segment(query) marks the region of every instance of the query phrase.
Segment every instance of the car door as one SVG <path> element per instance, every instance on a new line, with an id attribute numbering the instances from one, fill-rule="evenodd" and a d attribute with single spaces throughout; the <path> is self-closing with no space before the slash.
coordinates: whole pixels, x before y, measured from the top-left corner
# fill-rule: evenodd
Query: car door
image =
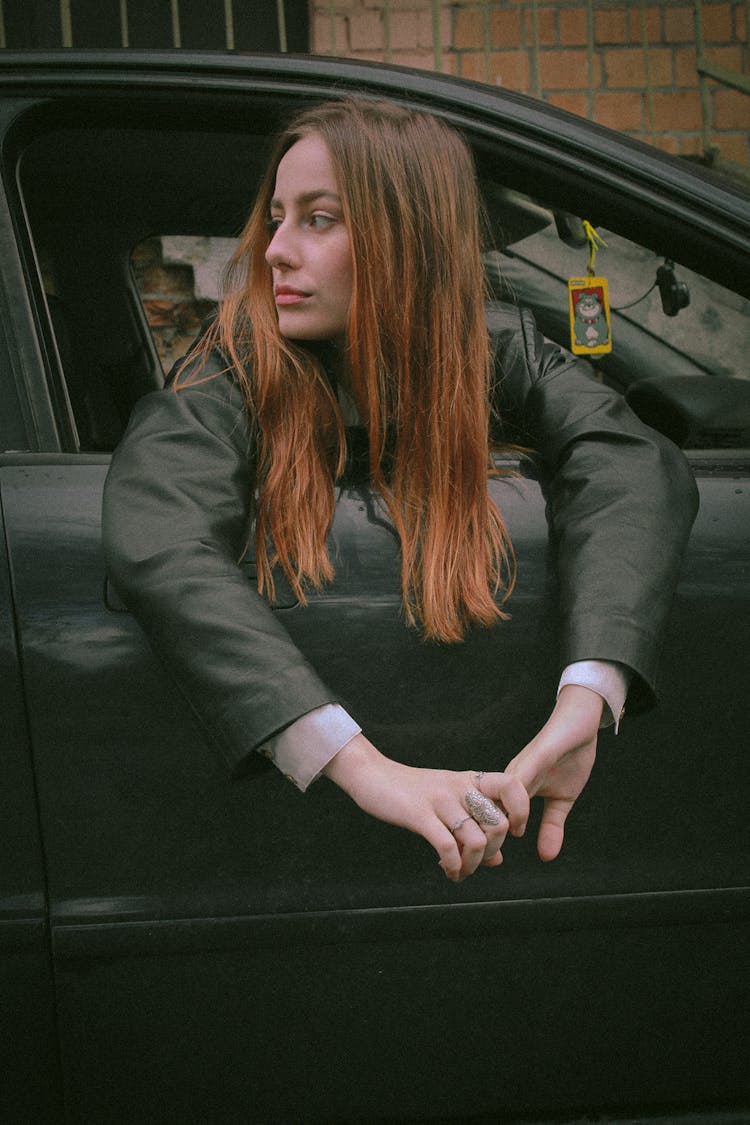
<path id="1" fill-rule="evenodd" d="M 61 1091 L 57 1049 L 52 966 L 43 845 L 40 832 L 26 712 L 17 649 L 17 638 L 10 594 L 11 579 L 4 533 L 0 541 L 0 645 L 2 649 L 0 688 L 0 713 L 2 717 L 2 762 L 0 788 L 0 958 L 0 1033 L 3 1045 L 2 1080 L 0 1084 L 0 1115 L 5 1121 L 54 1121 L 61 1111 Z M 0 468 L 0 500 L 4 469 Z M 0 509 L 0 530 L 5 530 Z"/>
<path id="2" fill-rule="evenodd" d="M 25 688 L 44 835 L 56 972 L 57 1012 L 69 1115 L 76 1121 L 238 1120 L 247 1106 L 257 1119 L 322 1120 L 376 1107 L 390 1114 L 428 1098 L 432 1111 L 458 1115 L 469 1092 L 464 1065 L 445 1041 L 472 1033 L 475 1017 L 466 995 L 500 995 L 525 1017 L 493 1069 L 513 1099 L 551 1113 L 556 1096 L 588 1104 L 605 1090 L 627 1103 L 634 1066 L 640 1098 L 719 1097 L 719 1083 L 744 1090 L 744 1066 L 727 1045 L 743 1032 L 746 1009 L 737 1002 L 747 966 L 743 789 L 717 769 L 716 731 L 728 747 L 742 737 L 731 695 L 732 652 L 712 637 L 718 619 L 728 636 L 746 594 L 734 557 L 736 510 L 698 527 L 668 644 L 675 655 L 658 715 L 626 725 L 617 740 L 602 741 L 602 765 L 573 820 L 562 860 L 544 869 L 533 854 L 533 835 L 506 848 L 506 871 L 485 873 L 459 888 L 447 885 L 423 842 L 367 819 L 324 782 L 302 798 L 274 771 L 232 784 L 130 618 L 106 599 L 97 523 L 105 465 L 66 462 L 1 470 Z M 544 718 L 544 696 L 555 687 L 550 619 L 545 609 L 546 529 L 535 483 L 520 480 L 502 494 L 524 574 L 504 650 L 481 636 L 464 653 L 425 651 L 402 626 L 394 590 L 392 536 L 368 493 L 353 488 L 341 498 L 333 535 L 340 548 L 341 584 L 303 610 L 282 610 L 291 633 L 388 751 L 413 762 L 452 765 L 467 757 L 480 769 L 523 744 Z M 550 1062 L 536 1062 L 534 1092 L 522 1088 L 539 1043 L 551 1047 L 549 1019 L 565 1039 Z M 701 702 L 703 666 L 710 668 L 715 714 Z M 385 1090 L 370 1063 L 373 1053 L 393 1077 Z M 584 1048 L 596 1066 L 575 1071 L 573 1060 Z M 723 482 L 708 479 L 702 490 L 710 505 Z M 601 1026 L 618 1039 L 616 1054 L 598 1037 Z M 415 1034 L 427 1054 L 406 1063 Z M 647 1014 L 632 982 L 650 989 Z M 488 1111 L 493 1081 L 478 1087 Z M 714 796 L 707 798 L 699 779 L 711 775 Z"/>

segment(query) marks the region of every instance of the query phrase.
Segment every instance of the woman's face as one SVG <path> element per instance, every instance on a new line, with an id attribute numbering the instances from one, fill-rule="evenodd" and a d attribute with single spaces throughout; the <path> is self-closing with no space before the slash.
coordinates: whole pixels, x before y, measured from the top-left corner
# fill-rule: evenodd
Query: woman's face
<path id="1" fill-rule="evenodd" d="M 271 240 L 265 257 L 272 270 L 275 301 L 281 334 L 291 339 L 308 340 L 340 339 L 345 335 L 353 283 L 352 257 L 348 231 L 344 223 L 341 202 L 329 152 L 321 137 L 314 134 L 297 141 L 283 157 L 278 167 L 273 198 L 270 205 Z"/>

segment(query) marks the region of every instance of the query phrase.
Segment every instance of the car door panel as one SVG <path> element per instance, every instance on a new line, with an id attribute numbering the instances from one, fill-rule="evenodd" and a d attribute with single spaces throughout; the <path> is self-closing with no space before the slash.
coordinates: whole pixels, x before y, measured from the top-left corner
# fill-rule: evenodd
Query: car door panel
<path id="1" fill-rule="evenodd" d="M 61 988 L 68 1006 L 66 1053 L 80 1120 L 148 1123 L 275 1121 L 479 1121 L 514 1120 L 514 1110 L 554 1121 L 561 1106 L 608 1120 L 608 1112 L 663 1115 L 675 1122 L 704 1105 L 737 1105 L 748 1099 L 747 1066 L 736 1046 L 747 1038 L 745 999 L 727 985 L 747 968 L 747 926 L 728 921 L 729 897 L 713 897 L 701 919 L 693 895 L 679 904 L 648 901 L 562 903 L 559 911 L 539 902 L 482 904 L 393 912 L 361 912 L 183 923 L 180 946 L 157 925 L 132 927 L 117 951 L 65 962 Z M 134 1084 L 140 1092 L 137 1104 L 128 1102 L 127 1089 Z M 492 1018 L 499 1024 L 477 1044 Z"/>
<path id="2" fill-rule="evenodd" d="M 103 595 L 104 573 L 99 536 L 99 512 L 105 467 L 74 465 L 4 470 L 23 662 L 40 797 L 51 832 L 48 860 L 53 913 L 88 915 L 100 898 L 106 913 L 145 897 L 199 914 L 217 909 L 210 900 L 217 866 L 227 874 L 217 889 L 219 902 L 231 902 L 233 879 L 258 897 L 258 909 L 278 900 L 298 909 L 336 906 L 323 880 L 313 881 L 316 860 L 308 856 L 296 881 L 284 857 L 289 848 L 289 824 L 279 823 L 274 804 L 287 799 L 300 816 L 308 802 L 273 771 L 232 784 L 221 760 L 208 746 L 189 709 L 150 653 L 138 625 L 129 614 L 108 610 Z M 510 527 L 517 525 L 521 574 L 511 622 L 491 634 L 478 632 L 463 646 L 428 646 L 402 624 L 393 534 L 359 489 L 342 496 L 334 529 L 341 575 L 328 594 L 312 597 L 307 609 L 278 610 L 295 641 L 358 716 L 379 733 L 386 748 L 416 762 L 462 762 L 467 752 L 477 768 L 496 760 L 499 722 L 509 752 L 542 718 L 554 691 L 556 663 L 548 604 L 546 521 L 537 484 L 520 479 L 505 486 Z M 314 819 L 349 817 L 349 806 L 320 786 L 309 795 L 319 804 Z M 261 871 L 248 861 L 247 849 L 270 849 Z M 207 907 L 193 900 L 195 881 L 206 884 Z M 382 893 L 392 896 L 389 875 Z M 330 836 L 322 824 L 315 836 Z"/>
<path id="3" fill-rule="evenodd" d="M 455 887 L 444 879 L 425 843 L 365 817 L 325 781 L 301 796 L 273 770 L 233 784 L 147 647 L 133 618 L 106 608 L 98 524 L 104 465 L 77 465 L 2 470 L 25 680 L 45 836 L 65 1067 L 73 1121 L 182 1121 L 192 1106 L 203 1122 L 267 1118 L 273 1110 L 297 1120 L 328 1121 L 347 1112 L 409 1118 L 428 1100 L 433 1113 L 459 1114 L 470 1092 L 477 1112 L 491 1112 L 498 1085 L 542 1114 L 564 1104 L 634 1104 L 630 1095 L 666 1103 L 718 1096 L 719 1088 L 750 1096 L 737 1055 L 707 1046 L 746 1033 L 748 1005 L 737 1004 L 737 980 L 747 979 L 746 822 L 741 821 L 742 789 L 719 761 L 713 764 L 713 801 L 723 809 L 706 832 L 706 798 L 695 778 L 708 768 L 705 722 L 728 748 L 739 735 L 731 707 L 707 711 L 697 688 L 686 697 L 682 668 L 668 661 L 665 705 L 652 717 L 625 723 L 617 742 L 605 734 L 597 770 L 574 815 L 562 858 L 549 866 L 535 859 L 532 836 L 506 844 L 506 864 Z M 371 496 L 354 488 L 341 495 L 332 537 L 341 580 L 303 609 L 279 610 L 293 636 L 389 753 L 423 764 L 492 768 L 514 753 L 542 722 L 554 688 L 553 599 L 542 500 L 534 481 L 495 482 L 519 555 L 520 579 L 510 621 L 457 647 L 424 646 L 400 621 L 394 539 Z M 669 641 L 670 653 L 701 652 L 710 667 L 725 656 L 699 608 L 723 596 L 726 652 L 743 642 L 745 579 L 734 553 L 736 528 L 745 526 L 747 496 L 730 481 L 702 481 L 705 506 L 687 562 Z M 476 1033 L 476 991 L 524 1019 L 484 1078 L 453 1065 L 454 1043 Z M 556 1066 L 535 1063 L 534 1094 L 528 1096 L 529 1061 L 551 1047 L 549 1021 L 555 1019 Z M 367 1062 L 374 1047 L 393 1077 L 385 1089 L 370 1073 Z M 135 1073 L 148 1104 L 129 1105 L 125 1090 Z M 650 1052 L 641 1052 L 644 993 L 649 996 Z M 575 1065 L 581 1053 L 603 1060 L 601 1071 Z M 425 1058 L 408 1058 L 416 1028 Z M 585 1029 L 572 1013 L 586 996 Z"/>
<path id="4" fill-rule="evenodd" d="M 61 1110 L 54 995 L 42 843 L 40 836 L 22 685 L 19 669 L 4 524 L 0 505 L 0 708 L 2 719 L 2 778 L 0 782 L 0 969 L 0 1039 L 2 1043 L 2 1063 L 0 1067 L 0 1120 L 44 1122 L 55 1118 Z"/>

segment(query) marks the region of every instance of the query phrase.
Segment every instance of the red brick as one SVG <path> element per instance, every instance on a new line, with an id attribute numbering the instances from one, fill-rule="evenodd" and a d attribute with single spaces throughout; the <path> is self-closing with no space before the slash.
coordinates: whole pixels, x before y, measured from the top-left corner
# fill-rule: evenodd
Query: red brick
<path id="1" fill-rule="evenodd" d="M 666 42 L 694 42 L 695 36 L 694 9 L 687 7 L 669 8 L 664 10 L 664 38 Z"/>
<path id="2" fill-rule="evenodd" d="M 531 68 L 527 51 L 495 51 L 490 55 L 491 71 L 491 81 L 507 90 L 520 90 L 524 92 L 531 89 Z"/>
<path id="3" fill-rule="evenodd" d="M 699 85 L 699 77 L 697 69 L 697 49 L 693 46 L 676 48 L 674 53 L 675 85 L 682 88 L 691 88 Z"/>
<path id="4" fill-rule="evenodd" d="M 499 9 L 492 12 L 490 21 L 491 39 L 493 47 L 513 47 L 522 45 L 522 29 L 520 9 L 509 10 L 505 9 Z"/>
<path id="5" fill-rule="evenodd" d="M 644 123 L 644 95 L 639 93 L 611 93 L 604 92 L 595 94 L 594 101 L 594 120 L 610 128 L 625 131 L 642 130 Z"/>
<path id="6" fill-rule="evenodd" d="M 641 138 L 649 143 L 655 143 L 656 147 L 668 153 L 676 155 L 679 153 L 679 142 L 677 138 L 669 134 L 657 135 L 655 139 L 648 136 Z"/>
<path id="7" fill-rule="evenodd" d="M 434 70 L 434 54 L 432 50 L 399 52 L 393 52 L 392 61 L 395 64 L 422 70 Z M 443 52 L 442 59 L 442 73 L 454 73 L 454 64 L 451 55 L 447 52 Z"/>
<path id="8" fill-rule="evenodd" d="M 738 129 L 750 130 L 750 96 L 739 91 L 725 88 L 717 88 L 714 93 L 713 114 L 713 123 L 715 128 L 727 130 Z"/>
<path id="9" fill-rule="evenodd" d="M 652 7 L 647 9 L 645 13 L 645 26 L 647 43 L 659 43 L 662 37 L 661 30 L 661 17 L 662 13 L 660 9 Z M 635 43 L 643 43 L 642 10 L 638 7 L 629 10 L 628 15 L 629 32 L 630 42 Z"/>
<path id="10" fill-rule="evenodd" d="M 382 13 L 371 11 L 352 14 L 348 17 L 349 43 L 349 48 L 354 51 L 365 50 L 369 51 L 382 49 L 384 45 L 384 33 Z"/>
<path id="11" fill-rule="evenodd" d="M 745 6 L 736 6 L 734 10 L 734 24 L 733 41 L 742 43 L 747 41 L 747 10 Z"/>
<path id="12" fill-rule="evenodd" d="M 417 12 L 393 12 L 390 18 L 390 41 L 392 49 L 412 49 L 419 46 L 419 25 Z"/>
<path id="13" fill-rule="evenodd" d="M 195 298 L 176 304 L 174 312 L 176 325 L 182 332 L 196 334 L 200 328 L 203 322 L 216 311 L 216 302 L 212 300 L 203 298 Z"/>
<path id="14" fill-rule="evenodd" d="M 640 46 L 620 49 L 607 49 L 603 55 L 603 69 L 607 88 L 640 88 L 645 85 L 646 77 L 646 70 L 644 53 Z"/>
<path id="15" fill-rule="evenodd" d="M 475 9 L 469 10 L 460 7 L 456 12 L 453 33 L 453 45 L 457 50 L 468 49 L 474 49 L 483 43 L 483 31 L 481 13 Z"/>
<path id="16" fill-rule="evenodd" d="M 524 51 L 495 52 L 492 57 L 493 69 L 493 81 L 496 85 L 522 92 L 527 92 L 531 90 L 530 60 L 528 52 Z"/>
<path id="17" fill-rule="evenodd" d="M 583 89 L 589 87 L 589 61 L 587 52 L 583 50 L 552 50 L 550 51 L 541 51 L 539 55 L 540 81 L 543 89 L 548 90 L 558 89 L 567 90 Z M 593 84 L 598 85 L 598 58 L 593 58 L 594 67 Z"/>
<path id="18" fill-rule="evenodd" d="M 555 10 L 550 8 L 539 8 L 537 12 L 537 25 L 538 41 L 541 46 L 548 46 L 557 44 L 557 14 Z M 527 45 L 532 45 L 534 41 L 533 32 L 534 33 L 532 11 L 527 9 L 524 13 L 525 40 Z"/>
<path id="19" fill-rule="evenodd" d="M 341 51 L 338 53 L 340 57 L 345 57 L 361 61 L 372 62 L 381 64 L 386 62 L 385 53 L 384 49 L 369 51 L 365 50 L 357 51 Z M 395 54 L 390 61 L 395 63 L 401 61 Z"/>
<path id="20" fill-rule="evenodd" d="M 664 132 L 675 130 L 682 132 L 700 129 L 702 124 L 701 103 L 699 91 L 680 91 L 670 93 L 656 92 L 653 97 L 654 125 L 657 131 Z"/>
<path id="21" fill-rule="evenodd" d="M 424 10 L 417 13 L 418 21 L 418 37 L 417 42 L 419 47 L 432 49 L 434 40 L 432 10 Z M 452 14 L 450 8 L 443 6 L 440 13 L 440 40 L 442 45 L 449 47 L 451 43 L 452 27 Z"/>
<path id="22" fill-rule="evenodd" d="M 576 46 L 588 44 L 588 23 L 586 9 L 561 8 L 558 17 L 559 39 L 561 46 Z"/>
<path id="23" fill-rule="evenodd" d="M 175 306 L 172 301 L 164 300 L 147 299 L 142 302 L 148 324 L 152 327 L 170 327 L 174 325 L 174 312 Z"/>
<path id="24" fill-rule="evenodd" d="M 736 134 L 724 134 L 713 137 L 717 143 L 722 158 L 750 169 L 750 136 L 746 130 Z"/>
<path id="25" fill-rule="evenodd" d="M 578 94 L 566 93 L 559 92 L 548 96 L 545 100 L 550 104 L 574 114 L 588 119 L 589 115 L 588 99 L 587 95 L 582 93 Z"/>
<path id="26" fill-rule="evenodd" d="M 462 78 L 484 83 L 492 81 L 492 64 L 490 55 L 489 66 L 485 53 L 481 51 L 464 51 L 457 55 L 459 62 L 459 73 Z"/>
<path id="27" fill-rule="evenodd" d="M 743 71 L 743 60 L 744 48 L 739 45 L 715 46 L 709 46 L 705 52 L 707 60 L 737 73 L 741 74 Z M 698 81 L 697 69 L 695 72 L 695 80 Z"/>
<path id="28" fill-rule="evenodd" d="M 627 88 L 641 88 L 647 86 L 647 67 L 646 54 L 641 46 L 618 49 L 609 49 L 604 52 L 603 65 L 607 89 Z M 671 51 L 666 48 L 648 48 L 648 67 L 652 87 L 670 86 L 673 80 Z"/>
<path id="29" fill-rule="evenodd" d="M 652 88 L 662 86 L 672 86 L 674 82 L 674 49 L 663 46 L 649 46 L 648 51 L 648 66 Z"/>
<path id="30" fill-rule="evenodd" d="M 172 264 L 163 266 L 153 265 L 142 271 L 140 290 L 145 293 L 162 294 L 192 294 L 194 290 L 194 273 L 192 265 L 180 264 Z"/>
<path id="31" fill-rule="evenodd" d="M 333 29 L 328 14 L 316 14 L 311 30 L 311 52 L 319 54 L 336 53 L 345 52 L 347 45 L 347 25 L 345 19 L 337 16 L 334 20 Z"/>
<path id="32" fill-rule="evenodd" d="M 702 134 L 696 133 L 678 137 L 678 150 L 680 155 L 690 156 L 703 155 L 703 141 Z"/>
<path id="33" fill-rule="evenodd" d="M 409 52 L 394 52 L 390 61 L 394 64 L 411 67 L 422 70 L 435 70 L 434 50 Z M 460 76 L 459 61 L 461 56 L 457 53 L 452 52 L 450 48 L 444 48 L 441 54 L 441 63 L 440 74 Z"/>
<path id="34" fill-rule="evenodd" d="M 628 41 L 627 12 L 622 9 L 603 9 L 595 12 L 594 19 L 594 35 L 596 43 L 623 43 Z"/>
<path id="35" fill-rule="evenodd" d="M 528 91 L 530 86 L 530 68 L 529 57 L 527 51 L 509 51 L 493 52 L 490 56 L 489 81 L 504 88 L 524 92 Z M 487 81 L 484 52 L 464 52 L 461 56 L 461 76 L 482 82 Z"/>
<path id="36" fill-rule="evenodd" d="M 731 42 L 733 29 L 732 10 L 728 3 L 716 4 L 702 3 L 702 26 L 704 42 L 709 43 L 724 43 Z"/>
<path id="37" fill-rule="evenodd" d="M 382 11 L 384 6 L 384 0 L 336 0 L 335 7 L 339 9 L 343 9 L 347 7 L 353 8 L 358 6 L 375 9 Z M 425 0 L 389 0 L 391 10 L 413 10 L 424 4 Z M 327 8 L 331 0 L 322 0 L 323 7 Z"/>
<path id="38" fill-rule="evenodd" d="M 448 51 L 444 51 L 442 57 L 442 74 L 458 76 L 458 56 Z"/>

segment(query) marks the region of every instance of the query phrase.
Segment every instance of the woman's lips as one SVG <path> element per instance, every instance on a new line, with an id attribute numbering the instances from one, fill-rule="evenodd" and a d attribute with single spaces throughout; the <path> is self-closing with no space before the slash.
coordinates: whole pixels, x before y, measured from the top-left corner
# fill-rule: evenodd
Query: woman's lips
<path id="1" fill-rule="evenodd" d="M 309 297 L 308 293 L 286 286 L 277 286 L 274 291 L 275 300 L 277 305 L 285 305 L 283 306 L 293 305 L 305 300 Z"/>

